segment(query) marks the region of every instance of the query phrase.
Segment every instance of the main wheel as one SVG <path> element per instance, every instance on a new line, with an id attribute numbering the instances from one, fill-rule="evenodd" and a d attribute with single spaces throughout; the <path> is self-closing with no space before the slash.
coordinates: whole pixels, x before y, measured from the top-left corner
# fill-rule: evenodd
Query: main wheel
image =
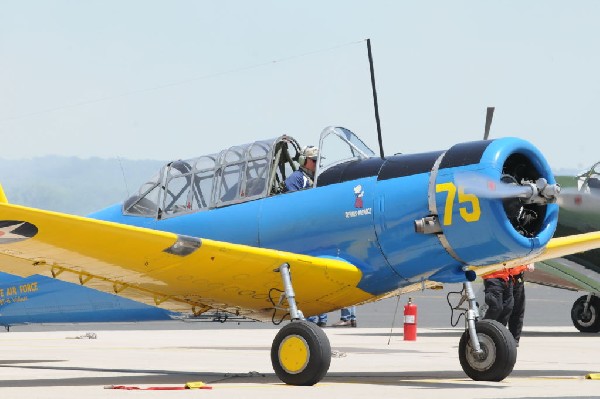
<path id="1" fill-rule="evenodd" d="M 571 317 L 573 324 L 580 332 L 591 333 L 596 333 L 600 332 L 600 298 L 594 295 L 592 296 L 586 313 L 584 311 L 585 303 L 587 299 L 587 294 L 579 298 L 575 301 L 571 310 Z"/>
<path id="2" fill-rule="evenodd" d="M 515 341 L 509 330 L 496 321 L 485 319 L 476 323 L 476 330 L 482 352 L 479 354 L 475 352 L 472 346 L 468 330 L 465 331 L 461 337 L 459 345 L 459 357 L 462 368 L 467 375 L 474 380 L 479 381 L 501 381 L 511 373 L 516 362 L 517 351 Z"/>
<path id="3" fill-rule="evenodd" d="M 331 360 L 331 349 L 329 341 L 322 329 L 315 324 L 303 320 L 293 321 L 282 328 L 277 334 L 273 342 L 271 350 L 271 358 L 273 369 L 282 382 L 292 385 L 302 385 L 307 386 L 316 384 L 324 377 L 329 368 Z"/>

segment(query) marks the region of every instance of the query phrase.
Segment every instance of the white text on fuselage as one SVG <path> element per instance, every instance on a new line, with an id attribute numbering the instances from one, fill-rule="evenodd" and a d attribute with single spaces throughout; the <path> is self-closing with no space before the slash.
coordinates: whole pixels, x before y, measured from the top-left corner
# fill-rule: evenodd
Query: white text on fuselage
<path id="1" fill-rule="evenodd" d="M 364 208 L 366 209 L 361 209 L 350 211 L 346 211 L 345 213 L 345 217 L 347 218 L 351 218 L 368 215 L 371 215 L 372 211 L 372 208 Z"/>

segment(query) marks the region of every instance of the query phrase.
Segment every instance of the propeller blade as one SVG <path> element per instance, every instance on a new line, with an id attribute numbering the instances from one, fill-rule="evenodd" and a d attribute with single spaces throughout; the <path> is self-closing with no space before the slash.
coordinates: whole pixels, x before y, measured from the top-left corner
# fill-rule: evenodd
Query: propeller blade
<path id="1" fill-rule="evenodd" d="M 573 187 L 569 187 L 562 190 L 557 201 L 560 207 L 566 210 L 580 212 L 600 212 L 600 194 L 587 192 L 582 192 Z"/>
<path id="2" fill-rule="evenodd" d="M 484 134 L 484 140 L 488 140 L 489 135 L 495 107 L 487 107 L 486 120 Z"/>
<path id="3" fill-rule="evenodd" d="M 530 198 L 532 195 L 532 187 L 528 185 L 524 186 L 520 185 L 515 182 L 510 183 L 492 179 L 484 175 L 474 172 L 462 172 L 455 175 L 455 182 L 459 188 L 463 188 L 465 192 L 474 194 L 482 198 L 498 198 L 502 199 L 509 198 Z"/>

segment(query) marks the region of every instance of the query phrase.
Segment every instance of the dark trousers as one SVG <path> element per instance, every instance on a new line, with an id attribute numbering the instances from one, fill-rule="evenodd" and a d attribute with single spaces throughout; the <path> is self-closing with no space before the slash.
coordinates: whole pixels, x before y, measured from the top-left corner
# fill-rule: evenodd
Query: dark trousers
<path id="1" fill-rule="evenodd" d="M 513 287 L 514 306 L 508 322 L 508 327 L 514 338 L 518 342 L 522 331 L 525 309 L 525 296 L 523 274 L 521 273 L 520 275 L 514 276 Z"/>
<path id="2" fill-rule="evenodd" d="M 512 285 L 512 278 L 507 281 L 500 278 L 491 278 L 489 279 L 484 279 L 485 303 L 489 306 L 483 319 L 492 319 L 498 321 L 503 325 L 507 324 L 512 311 L 514 303 Z"/>

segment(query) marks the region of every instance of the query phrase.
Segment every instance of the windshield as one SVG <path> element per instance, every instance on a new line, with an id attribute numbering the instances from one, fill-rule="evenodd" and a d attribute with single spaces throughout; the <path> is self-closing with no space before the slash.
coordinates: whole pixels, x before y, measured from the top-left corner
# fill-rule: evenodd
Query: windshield
<path id="1" fill-rule="evenodd" d="M 347 129 L 342 127 L 327 127 L 321 134 L 319 145 L 319 159 L 317 173 L 317 179 L 319 174 L 331 167 L 341 163 L 356 159 L 366 159 L 376 156 L 374 152 L 359 138 L 354 133 Z"/>

